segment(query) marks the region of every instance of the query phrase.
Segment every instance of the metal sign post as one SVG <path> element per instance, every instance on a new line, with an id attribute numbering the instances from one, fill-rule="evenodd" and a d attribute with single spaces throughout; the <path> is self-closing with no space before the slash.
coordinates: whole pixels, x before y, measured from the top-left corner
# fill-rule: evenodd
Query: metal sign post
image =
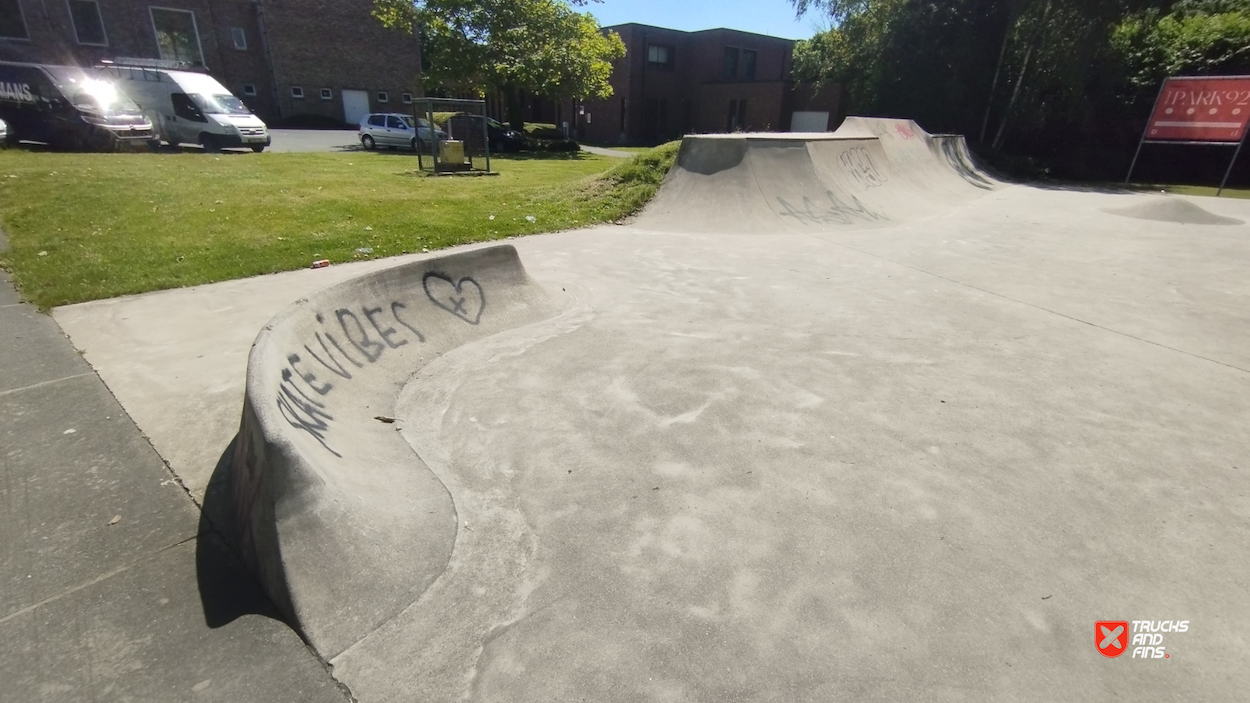
<path id="1" fill-rule="evenodd" d="M 1146 126 L 1143 130 L 1142 136 L 1130 166 L 1129 172 L 1124 182 L 1125 187 L 1130 184 L 1132 174 L 1134 171 L 1142 150 L 1145 144 L 1150 122 L 1148 121 Z M 1167 81 L 1161 86 L 1155 102 L 1156 107 L 1161 102 L 1167 82 Z"/>
<path id="2" fill-rule="evenodd" d="M 1180 144 L 1226 146 L 1237 147 L 1217 194 L 1221 194 L 1245 142 L 1250 122 L 1250 76 L 1218 76 L 1214 77 L 1175 77 L 1167 79 L 1162 87 L 1125 180 L 1125 185 L 1129 185 L 1144 144 Z"/>
<path id="3" fill-rule="evenodd" d="M 1246 139 L 1244 135 L 1242 141 L 1238 143 L 1236 150 L 1217 192 L 1217 198 L 1221 195 L 1226 186 L 1234 166 L 1244 146 Z"/>

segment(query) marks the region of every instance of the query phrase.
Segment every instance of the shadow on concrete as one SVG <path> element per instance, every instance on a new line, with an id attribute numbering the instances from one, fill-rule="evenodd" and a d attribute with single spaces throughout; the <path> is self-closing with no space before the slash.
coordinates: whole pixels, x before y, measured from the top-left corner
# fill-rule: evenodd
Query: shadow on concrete
<path id="1" fill-rule="evenodd" d="M 259 615 L 284 623 L 284 619 L 241 560 L 234 533 L 233 509 L 230 479 L 231 464 L 236 440 L 232 440 L 218 460 L 206 492 L 201 512 L 196 554 L 197 579 L 205 621 L 209 628 L 219 628 L 247 615 Z"/>

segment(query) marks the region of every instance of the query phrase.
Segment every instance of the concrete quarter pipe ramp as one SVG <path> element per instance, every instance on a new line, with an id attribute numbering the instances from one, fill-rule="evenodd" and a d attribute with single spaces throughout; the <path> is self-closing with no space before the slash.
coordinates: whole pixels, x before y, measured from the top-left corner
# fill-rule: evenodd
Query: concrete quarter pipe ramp
<path id="1" fill-rule="evenodd" d="M 684 140 L 675 165 L 658 196 L 639 218 L 639 226 L 666 231 L 738 233 L 814 232 L 895 225 L 929 215 L 980 196 L 1003 185 L 974 165 L 961 136 L 929 135 L 912 121 L 850 117 L 837 132 L 826 134 L 752 134 L 688 136 Z"/>

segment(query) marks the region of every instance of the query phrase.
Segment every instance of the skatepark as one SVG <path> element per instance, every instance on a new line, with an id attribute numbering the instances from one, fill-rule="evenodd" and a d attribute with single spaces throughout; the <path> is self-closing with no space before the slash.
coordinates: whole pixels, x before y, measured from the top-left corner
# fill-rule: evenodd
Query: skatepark
<path id="1" fill-rule="evenodd" d="M 1250 350 L 1246 346 L 1250 202 L 1011 184 L 976 166 L 961 136 L 929 135 L 912 121 L 851 118 L 836 133 L 688 136 L 660 194 L 633 222 L 56 308 L 54 317 L 210 519 L 228 528 L 231 543 L 281 614 L 359 701 L 532 700 L 656 701 L 1233 699 L 1245 685 L 1247 499 L 1243 479 L 1250 442 Z M 1168 637 L 1167 660 L 1104 659 L 1089 642 L 1097 620 L 1190 620 L 1189 632 Z"/>

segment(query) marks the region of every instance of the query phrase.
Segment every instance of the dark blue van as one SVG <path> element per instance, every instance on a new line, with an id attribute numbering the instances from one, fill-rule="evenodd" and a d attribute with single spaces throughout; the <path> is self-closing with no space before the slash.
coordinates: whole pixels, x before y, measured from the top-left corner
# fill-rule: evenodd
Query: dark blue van
<path id="1" fill-rule="evenodd" d="M 94 76 L 77 67 L 7 62 L 0 61 L 0 116 L 8 125 L 8 143 L 24 140 L 43 142 L 58 148 L 74 150 L 111 150 L 121 143 L 131 142 L 144 143 L 153 139 L 152 125 L 141 109 L 109 80 Z"/>

